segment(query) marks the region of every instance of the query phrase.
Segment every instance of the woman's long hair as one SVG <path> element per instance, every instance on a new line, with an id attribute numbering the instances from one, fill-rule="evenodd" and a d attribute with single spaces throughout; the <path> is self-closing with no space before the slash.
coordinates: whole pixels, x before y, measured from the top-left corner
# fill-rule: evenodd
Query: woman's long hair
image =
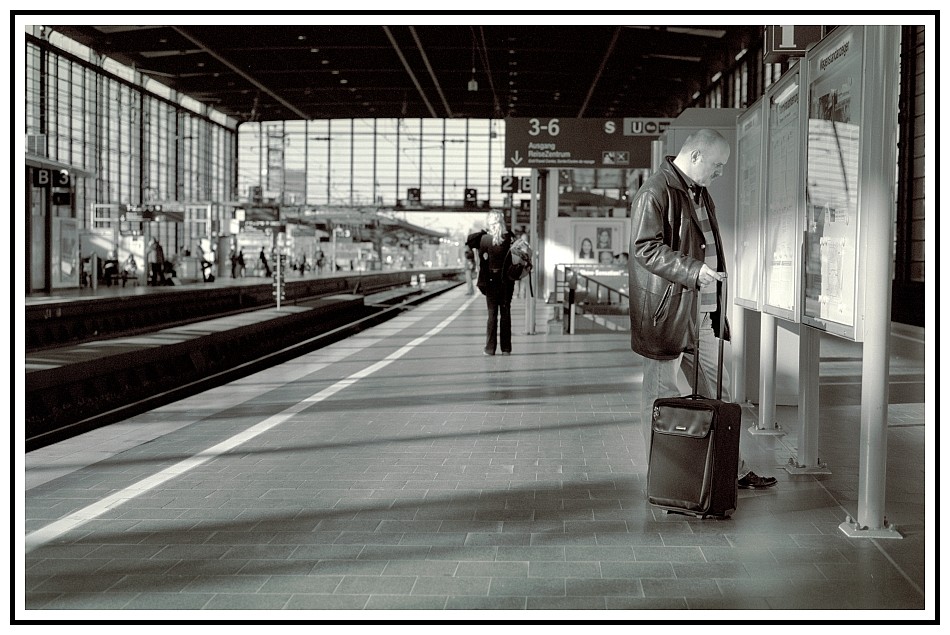
<path id="1" fill-rule="evenodd" d="M 486 219 L 487 231 L 492 238 L 493 245 L 499 245 L 503 242 L 505 225 L 504 218 L 502 212 L 495 210 L 488 212 Z"/>

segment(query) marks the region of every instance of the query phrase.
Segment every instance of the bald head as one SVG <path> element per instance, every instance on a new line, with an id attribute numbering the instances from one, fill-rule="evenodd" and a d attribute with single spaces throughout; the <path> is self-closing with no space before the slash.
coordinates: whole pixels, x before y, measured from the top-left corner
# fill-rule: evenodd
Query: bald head
<path id="1" fill-rule="evenodd" d="M 728 141 L 717 131 L 710 129 L 700 129 L 688 137 L 674 160 L 674 164 L 685 174 L 695 182 L 705 187 L 713 180 L 722 174 L 723 169 L 728 161 L 731 151 Z"/>

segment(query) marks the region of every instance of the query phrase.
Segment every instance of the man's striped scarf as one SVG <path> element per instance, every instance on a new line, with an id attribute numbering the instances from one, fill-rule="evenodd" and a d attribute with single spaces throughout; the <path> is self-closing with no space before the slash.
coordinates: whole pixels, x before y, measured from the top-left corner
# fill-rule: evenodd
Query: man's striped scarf
<path id="1" fill-rule="evenodd" d="M 705 255 L 705 264 L 714 271 L 718 271 L 718 256 L 715 237 L 705 204 L 705 200 L 702 196 L 702 188 L 697 185 L 694 190 L 694 194 L 696 202 L 696 213 L 699 225 L 703 232 L 706 246 Z M 700 311 L 710 313 L 715 311 L 718 307 L 717 294 L 717 284 L 705 286 L 700 294 Z"/>

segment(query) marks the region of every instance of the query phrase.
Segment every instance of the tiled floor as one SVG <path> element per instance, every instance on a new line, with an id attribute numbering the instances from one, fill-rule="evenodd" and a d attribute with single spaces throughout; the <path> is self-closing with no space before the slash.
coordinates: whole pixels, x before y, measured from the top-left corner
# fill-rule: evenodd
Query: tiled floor
<path id="1" fill-rule="evenodd" d="M 932 506 L 927 506 L 925 445 L 934 441 L 925 428 L 923 343 L 903 336 L 893 338 L 886 516 L 904 537 L 892 540 L 849 538 L 838 529 L 845 516 L 857 513 L 861 348 L 837 338 L 823 338 L 820 455 L 833 474 L 793 476 L 781 468 L 796 454 L 797 409 L 778 407 L 785 437 L 743 435 L 743 452 L 759 473 L 775 475 L 781 481 L 773 490 L 741 491 L 737 513 L 729 520 L 695 520 L 654 510 L 645 500 L 646 460 L 638 420 L 640 362 L 629 349 L 629 334 L 601 328 L 563 336 L 558 322 L 546 329 L 550 308 L 538 304 L 538 334 L 524 335 L 523 303 L 515 303 L 514 356 L 483 357 L 484 303 L 458 289 L 377 328 L 275 368 L 108 428 L 28 454 L 23 479 L 27 548 L 15 604 L 25 619 L 56 618 L 63 609 L 84 609 L 137 618 L 119 610 L 172 609 L 160 619 L 191 615 L 190 610 L 316 610 L 311 619 L 332 619 L 338 610 L 555 610 L 553 619 L 721 619 L 860 620 L 884 610 L 887 619 L 922 620 L 933 616 L 934 596 Z"/>

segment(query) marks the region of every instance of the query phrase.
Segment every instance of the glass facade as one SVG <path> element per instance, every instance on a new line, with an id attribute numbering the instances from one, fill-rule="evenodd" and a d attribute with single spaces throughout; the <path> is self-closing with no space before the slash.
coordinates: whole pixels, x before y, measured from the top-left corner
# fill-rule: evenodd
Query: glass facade
<path id="1" fill-rule="evenodd" d="M 55 207 L 53 215 L 75 215 L 81 228 L 92 227 L 93 205 L 193 204 L 198 202 L 210 205 L 213 218 L 225 213 L 224 203 L 235 198 L 233 165 L 236 159 L 236 123 L 220 116 L 213 118 L 198 102 L 165 91 L 151 92 L 158 85 L 128 68 L 99 56 L 82 46 L 52 33 L 45 40 L 43 27 L 30 27 L 27 34 L 25 112 L 27 150 L 37 163 L 66 166 L 80 177 L 73 179 L 73 205 Z M 179 241 L 184 237 L 176 235 L 171 240 Z"/>
<path id="2" fill-rule="evenodd" d="M 31 171 L 66 170 L 71 176 L 68 188 L 33 187 L 29 192 L 30 222 L 28 226 L 27 289 L 34 290 L 79 284 L 79 277 L 61 273 L 77 270 L 92 251 L 138 253 L 141 230 L 120 226 L 120 216 L 129 206 L 159 205 L 178 214 L 173 222 L 147 221 L 147 235 L 158 237 L 169 254 L 192 248 L 196 241 L 212 241 L 232 211 L 226 203 L 235 199 L 236 122 L 164 87 L 139 73 L 38 25 L 26 28 L 25 121 L 28 178 Z M 80 245 L 75 255 L 52 248 L 47 238 L 66 227 L 78 233 Z M 90 232 L 98 242 L 95 249 L 88 244 Z"/>
<path id="3" fill-rule="evenodd" d="M 504 123 L 497 120 L 451 119 L 345 119 L 340 120 L 286 121 L 243 123 L 238 130 L 238 190 L 243 199 L 254 187 L 261 186 L 263 198 L 290 205 L 349 207 L 392 207 L 408 198 L 408 190 L 418 188 L 422 204 L 426 206 L 462 207 L 466 189 L 476 189 L 479 202 L 487 201 L 497 207 L 503 204 L 500 188 L 502 174 L 529 175 L 529 169 L 514 170 L 504 167 Z"/>

